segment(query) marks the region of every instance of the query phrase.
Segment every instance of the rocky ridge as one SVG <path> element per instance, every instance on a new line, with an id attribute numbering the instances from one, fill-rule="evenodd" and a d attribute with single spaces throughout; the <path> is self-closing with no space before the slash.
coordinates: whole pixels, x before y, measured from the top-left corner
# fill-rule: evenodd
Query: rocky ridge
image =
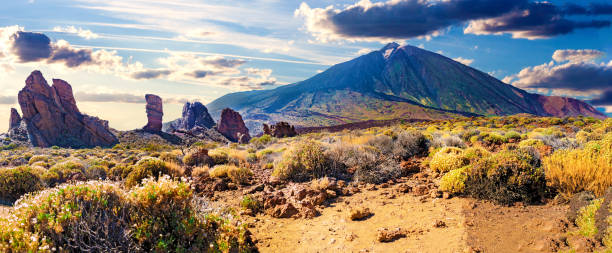
<path id="1" fill-rule="evenodd" d="M 119 141 L 109 129 L 107 121 L 81 113 L 76 104 L 70 84 L 60 79 L 53 79 L 53 83 L 50 87 L 40 71 L 35 71 L 27 78 L 25 87 L 18 93 L 18 99 L 23 115 L 22 120 L 25 124 L 30 142 L 33 146 L 42 147 L 56 146 L 77 148 L 101 146 L 105 147 L 114 145 Z"/>

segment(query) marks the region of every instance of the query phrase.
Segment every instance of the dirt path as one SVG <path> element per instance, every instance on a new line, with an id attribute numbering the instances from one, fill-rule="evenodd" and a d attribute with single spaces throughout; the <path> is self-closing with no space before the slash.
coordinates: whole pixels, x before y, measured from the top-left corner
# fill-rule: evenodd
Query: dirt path
<path id="1" fill-rule="evenodd" d="M 468 245 L 483 252 L 557 252 L 564 248 L 563 238 L 566 234 L 568 225 L 564 218 L 567 210 L 566 206 L 561 205 L 521 206 L 508 207 L 495 205 L 484 201 L 469 200 L 465 208 Z"/>
<path id="2" fill-rule="evenodd" d="M 322 210 L 321 215 L 312 219 L 277 219 L 266 216 L 259 216 L 250 220 L 255 226 L 252 230 L 258 246 L 261 252 L 462 252 L 467 246 L 465 237 L 466 233 L 462 208 L 467 200 L 458 198 L 448 200 L 440 199 L 433 200 L 429 199 L 423 203 L 416 197 L 410 194 L 403 194 L 393 198 L 389 198 L 391 189 L 381 189 L 374 191 L 367 191 L 348 197 L 343 197 L 330 206 Z M 398 227 L 410 231 L 405 238 L 401 238 L 392 242 L 382 243 L 377 241 L 377 230 L 383 227 L 392 229 Z M 368 206 L 374 215 L 362 221 L 351 221 L 348 217 L 349 209 L 354 206 Z M 438 228 L 433 226 L 435 221 L 443 221 L 447 226 Z"/>

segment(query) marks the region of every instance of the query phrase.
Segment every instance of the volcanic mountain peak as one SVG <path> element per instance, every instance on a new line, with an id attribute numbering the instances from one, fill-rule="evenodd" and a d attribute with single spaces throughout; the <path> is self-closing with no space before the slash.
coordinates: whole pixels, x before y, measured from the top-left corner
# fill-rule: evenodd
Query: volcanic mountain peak
<path id="1" fill-rule="evenodd" d="M 571 116 L 582 115 L 603 118 L 604 115 L 582 101 L 552 99 L 545 96 L 530 93 L 503 82 L 483 72 L 455 61 L 442 55 L 409 45 L 400 46 L 396 43 L 389 43 L 380 50 L 371 52 L 349 61 L 337 64 L 307 80 L 279 87 L 275 89 L 234 93 L 226 95 L 207 105 L 211 114 L 217 118 L 223 108 L 231 108 L 238 111 L 244 116 L 246 124 L 252 129 L 262 129 L 256 124 L 285 121 L 298 126 L 310 126 L 333 125 L 371 120 L 410 119 L 436 119 L 469 115 L 509 115 L 523 113 L 545 116 Z"/>

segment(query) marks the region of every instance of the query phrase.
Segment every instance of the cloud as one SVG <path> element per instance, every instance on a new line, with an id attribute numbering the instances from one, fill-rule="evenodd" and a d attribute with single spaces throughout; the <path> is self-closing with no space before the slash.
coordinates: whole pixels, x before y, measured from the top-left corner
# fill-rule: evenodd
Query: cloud
<path id="1" fill-rule="evenodd" d="M 461 63 L 468 66 L 472 64 L 474 61 L 474 59 L 467 59 L 460 57 L 456 57 L 458 58 L 453 58 L 453 60 Z"/>
<path id="2" fill-rule="evenodd" d="M 600 90 L 612 87 L 612 61 L 608 64 L 598 64 L 586 62 L 569 62 L 561 65 L 557 65 L 553 62 L 523 69 L 510 80 L 517 79 L 511 83 L 517 87 L 526 88 L 566 89 L 579 91 L 592 90 Z"/>
<path id="3" fill-rule="evenodd" d="M 116 51 L 110 51 L 103 49 L 95 50 L 91 48 L 76 47 L 64 40 L 54 41 L 44 34 L 24 31 L 22 27 L 15 26 L 0 28 L 0 68 L 7 70 L 14 69 L 13 65 L 17 64 L 38 63 L 46 63 L 72 69 L 85 70 L 105 74 L 112 74 L 128 79 L 139 80 L 162 79 L 192 84 L 201 84 L 221 86 L 228 88 L 247 89 L 260 89 L 272 84 L 276 84 L 276 79 L 271 77 L 272 69 L 257 69 L 253 68 L 241 69 L 248 61 L 238 58 L 230 58 L 219 56 L 201 56 L 190 53 L 175 53 L 168 51 L 163 51 L 170 56 L 158 58 L 157 62 L 162 66 L 158 68 L 147 68 L 141 62 L 126 63 L 122 56 L 117 55 Z"/>
<path id="4" fill-rule="evenodd" d="M 604 56 L 606 54 L 598 50 L 586 49 L 581 49 L 579 50 L 556 50 L 552 57 L 554 61 L 561 62 L 569 61 L 572 62 L 582 62 L 591 61 Z"/>
<path id="5" fill-rule="evenodd" d="M 142 79 L 156 79 L 168 76 L 173 72 L 169 70 L 165 70 L 147 69 L 149 70 L 144 70 L 131 73 L 130 77 L 137 80 Z"/>
<path id="6" fill-rule="evenodd" d="M 140 95 L 131 94 L 125 93 L 97 93 L 77 92 L 75 95 L 76 100 L 79 102 L 106 102 L 129 103 L 146 103 L 144 94 Z M 162 96 L 163 102 L 166 103 L 170 103 L 183 104 L 191 100 L 185 98 L 180 98 L 174 97 Z"/>
<path id="7" fill-rule="evenodd" d="M 540 92 L 584 97 L 585 96 L 594 98 L 588 101 L 595 105 L 612 105 L 612 61 L 605 63 L 597 63 L 593 60 L 602 55 L 601 51 L 585 49 L 581 50 L 557 50 L 553 55 L 554 61 L 540 65 L 524 68 L 517 74 L 505 77 L 503 81 L 511 84 L 517 87 L 534 90 Z"/>
<path id="8" fill-rule="evenodd" d="M 72 26 L 60 27 L 58 26 L 53 28 L 54 33 L 55 32 L 60 32 L 64 33 L 75 34 L 80 37 L 84 38 L 88 40 L 90 39 L 94 39 L 99 37 L 99 35 L 95 33 L 90 30 L 79 28 Z"/>
<path id="9" fill-rule="evenodd" d="M 304 2 L 294 13 L 295 16 L 304 18 L 306 30 L 312 34 L 319 40 L 324 42 L 337 40 L 362 41 L 369 41 L 437 36 L 447 28 L 469 22 L 469 26 L 464 31 L 465 33 L 480 34 L 496 34 L 511 33 L 516 38 L 544 38 L 569 33 L 576 29 L 587 28 L 600 28 L 610 26 L 610 20 L 593 20 L 577 21 L 564 18 L 569 15 L 583 15 L 567 11 L 548 2 L 531 2 L 527 0 L 453 0 L 437 1 L 415 0 L 390 0 L 386 2 L 373 3 L 368 0 L 362 0 L 341 10 L 331 5 L 325 8 L 312 8 Z M 588 15 L 595 15 L 608 14 L 606 9 L 612 5 L 602 4 L 588 9 Z"/>
<path id="10" fill-rule="evenodd" d="M 471 21 L 468 26 L 464 31 L 464 33 L 480 35 L 493 34 L 497 35 L 506 33 L 511 34 L 513 38 L 538 39 L 547 38 L 570 33 L 577 29 L 590 28 L 600 28 L 609 27 L 611 23 L 609 20 L 573 20 L 565 18 L 568 15 L 575 15 L 579 14 L 572 11 L 564 11 L 564 9 L 549 2 L 530 2 L 520 8 L 515 9 L 498 17 L 489 18 Z M 589 15 L 609 14 L 607 13 L 593 12 Z M 609 5 L 601 5 L 602 9 Z"/>
<path id="11" fill-rule="evenodd" d="M 603 94 L 596 98 L 589 101 L 592 104 L 598 106 L 602 105 L 600 106 L 612 105 L 612 89 L 606 91 L 604 91 Z"/>
<path id="12" fill-rule="evenodd" d="M 48 58 L 51 54 L 52 51 L 50 39 L 45 35 L 41 33 L 36 33 L 20 31 L 15 32 L 11 37 L 12 46 L 11 44 L 12 51 L 18 58 L 20 62 L 30 62 L 37 61 Z"/>
<path id="13" fill-rule="evenodd" d="M 15 104 L 17 100 L 15 96 L 0 96 L 0 104 Z"/>

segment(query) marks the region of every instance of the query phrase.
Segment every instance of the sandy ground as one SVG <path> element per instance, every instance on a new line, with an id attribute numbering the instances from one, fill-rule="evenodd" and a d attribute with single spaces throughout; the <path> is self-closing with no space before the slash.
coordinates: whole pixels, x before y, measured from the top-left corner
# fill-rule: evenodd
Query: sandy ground
<path id="1" fill-rule="evenodd" d="M 415 196 L 408 194 L 403 194 L 393 198 L 388 198 L 392 193 L 384 195 L 393 189 L 381 189 L 374 191 L 367 191 L 348 197 L 342 197 L 328 207 L 323 209 L 321 215 L 312 219 L 277 219 L 266 216 L 259 216 L 250 220 L 255 226 L 252 230 L 258 246 L 261 252 L 463 252 L 467 246 L 465 237 L 466 231 L 462 206 L 466 205 L 467 200 L 458 198 L 446 200 L 442 199 L 428 199 L 423 203 Z M 401 238 L 392 242 L 382 243 L 377 241 L 377 232 L 378 228 L 401 228 L 410 231 L 405 238 Z M 357 221 L 351 221 L 348 217 L 350 208 L 357 206 L 366 206 L 375 214 L 365 220 Z M 443 221 L 447 226 L 439 228 L 432 225 L 437 221 Z"/>

